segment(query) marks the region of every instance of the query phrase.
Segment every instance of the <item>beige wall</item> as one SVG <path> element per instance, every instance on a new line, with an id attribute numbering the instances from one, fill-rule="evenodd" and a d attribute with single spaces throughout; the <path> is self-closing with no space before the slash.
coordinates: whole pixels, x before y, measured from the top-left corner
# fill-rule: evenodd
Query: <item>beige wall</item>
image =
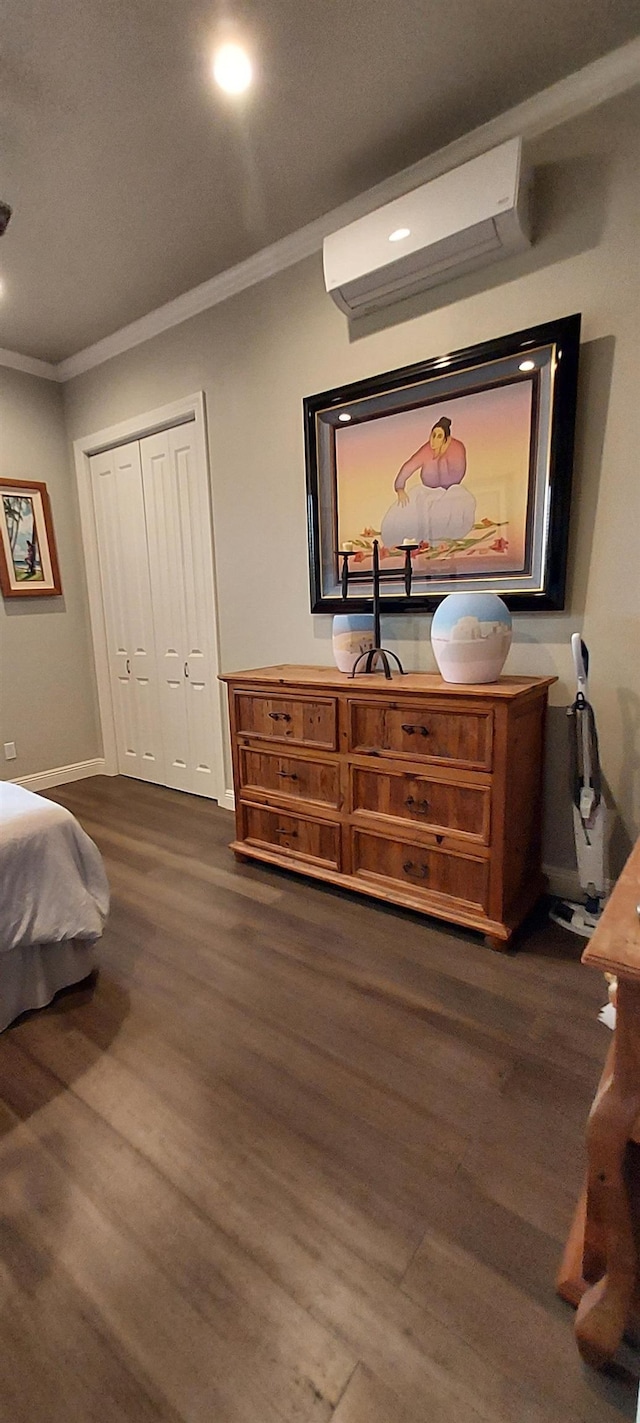
<path id="1" fill-rule="evenodd" d="M 618 860 L 625 840 L 640 828 L 639 748 L 640 698 L 638 535 L 640 531 L 640 443 L 637 344 L 640 325 L 637 242 L 640 225 L 640 143 L 637 98 L 615 104 L 540 141 L 536 148 L 538 235 L 532 252 L 397 310 L 353 332 L 324 293 L 319 255 L 70 382 L 64 391 L 69 438 L 73 439 L 201 388 L 207 396 L 222 660 L 224 670 L 276 661 L 331 661 L 330 619 L 309 614 L 301 405 L 303 395 L 575 311 L 583 312 L 583 345 L 567 612 L 557 615 L 517 616 L 509 670 L 556 674 L 547 773 L 547 861 L 570 865 L 572 857 L 565 760 L 566 721 L 561 708 L 573 695 L 568 636 L 582 629 L 593 655 L 592 693 L 598 711 L 604 765 L 623 828 L 616 831 Z M 412 669 L 432 668 L 428 618 L 415 616 L 386 621 L 386 634 Z"/>
<path id="2" fill-rule="evenodd" d="M 93 758 L 100 753 L 83 567 L 72 475 L 67 454 L 61 388 L 54 383 L 0 367 L 0 477 L 42 480 L 48 485 L 59 556 L 63 598 L 0 600 L 0 778 L 16 777 Z M 6 763 L 3 748 L 5 741 L 15 741 L 18 759 Z"/>

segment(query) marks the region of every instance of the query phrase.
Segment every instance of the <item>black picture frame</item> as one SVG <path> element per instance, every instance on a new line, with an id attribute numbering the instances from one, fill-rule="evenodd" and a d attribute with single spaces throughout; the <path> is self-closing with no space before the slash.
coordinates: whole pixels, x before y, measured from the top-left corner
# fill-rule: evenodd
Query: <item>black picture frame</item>
<path id="1" fill-rule="evenodd" d="M 391 414 L 431 406 L 527 379 L 532 382 L 530 446 L 523 565 L 520 571 L 465 574 L 461 555 L 452 574 L 414 574 L 411 597 L 407 597 L 399 565 L 382 572 L 381 607 L 384 612 L 432 612 L 447 592 L 483 589 L 499 593 L 512 611 L 558 611 L 564 607 L 571 494 L 581 317 L 575 314 L 304 398 L 303 404 L 307 498 L 311 612 L 321 614 L 369 610 L 372 596 L 371 574 L 350 564 L 348 600 L 341 596 L 338 545 L 336 433 L 340 415 L 357 424 Z M 520 362 L 534 360 L 535 371 L 524 373 Z"/>

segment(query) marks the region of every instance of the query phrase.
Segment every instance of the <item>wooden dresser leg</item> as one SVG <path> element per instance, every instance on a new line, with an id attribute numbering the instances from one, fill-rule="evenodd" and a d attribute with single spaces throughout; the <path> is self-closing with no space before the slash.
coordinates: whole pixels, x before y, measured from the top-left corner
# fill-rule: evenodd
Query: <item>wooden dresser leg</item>
<path id="1" fill-rule="evenodd" d="M 503 939 L 487 934 L 485 937 L 485 942 L 490 949 L 499 952 L 505 952 L 510 948 L 511 942 L 511 938 Z"/>
<path id="2" fill-rule="evenodd" d="M 576 1337 L 581 1354 L 593 1367 L 602 1367 L 612 1359 L 620 1343 L 629 1318 L 636 1284 L 637 1259 L 630 1200 L 624 1174 L 626 1150 L 640 1107 L 640 984 L 620 980 L 618 987 L 617 1019 L 611 1075 L 603 1082 L 592 1107 L 587 1133 L 588 1163 L 587 1216 L 601 1225 L 606 1261 L 606 1273 L 586 1291 L 579 1305 L 576 1323 Z"/>

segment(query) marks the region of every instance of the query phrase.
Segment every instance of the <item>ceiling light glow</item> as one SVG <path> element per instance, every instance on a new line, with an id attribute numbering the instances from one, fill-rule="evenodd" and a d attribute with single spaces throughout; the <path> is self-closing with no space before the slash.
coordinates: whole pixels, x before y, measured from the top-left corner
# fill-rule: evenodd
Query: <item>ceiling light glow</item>
<path id="1" fill-rule="evenodd" d="M 400 241 L 406 239 L 410 234 L 410 229 L 405 227 L 400 227 L 392 232 L 389 236 L 389 241 L 392 242 Z"/>
<path id="2" fill-rule="evenodd" d="M 529 372 L 535 369 L 535 362 L 532 360 L 524 360 L 519 365 L 519 370 L 523 372 Z"/>
<path id="3" fill-rule="evenodd" d="M 253 67 L 250 59 L 245 49 L 239 43 L 227 42 L 220 46 L 214 55 L 213 68 L 213 73 L 216 83 L 226 92 L 232 94 L 241 94 L 249 87 L 253 77 Z"/>
<path id="4" fill-rule="evenodd" d="M 344 412 L 339 414 L 338 419 L 342 422 L 351 422 L 351 414 Z"/>

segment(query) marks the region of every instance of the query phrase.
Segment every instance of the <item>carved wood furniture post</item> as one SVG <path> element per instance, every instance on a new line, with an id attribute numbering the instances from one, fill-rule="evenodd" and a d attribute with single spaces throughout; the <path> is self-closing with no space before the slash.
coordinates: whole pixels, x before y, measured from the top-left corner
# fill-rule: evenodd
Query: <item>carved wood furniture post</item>
<path id="1" fill-rule="evenodd" d="M 597 1368 L 612 1358 L 621 1341 L 629 1316 L 636 1282 L 637 1260 L 630 1200 L 625 1175 L 625 1157 L 636 1119 L 640 1114 L 640 983 L 620 979 L 618 986 L 618 1016 L 610 1074 L 602 1081 L 591 1110 L 587 1132 L 588 1162 L 587 1221 L 598 1220 L 605 1254 L 605 1273 L 591 1285 L 581 1300 L 576 1321 L 576 1335 L 581 1355 Z M 600 1249 L 593 1250 L 594 1260 L 589 1262 L 587 1249 L 583 1268 L 586 1280 L 597 1265 Z M 588 1247 L 588 1234 L 585 1230 L 585 1247 Z"/>
<path id="2" fill-rule="evenodd" d="M 576 1321 L 576 1337 L 582 1356 L 597 1368 L 611 1361 L 626 1330 L 638 1333 L 640 1293 L 638 1286 L 638 1241 L 640 1237 L 636 1183 L 630 1173 L 629 1144 L 640 1141 L 640 840 L 630 855 L 581 961 L 617 977 L 617 1018 L 615 1032 L 589 1118 L 587 1133 L 588 1171 L 586 1197 L 579 1204 L 565 1252 L 557 1286 L 562 1297 L 579 1306 Z"/>

